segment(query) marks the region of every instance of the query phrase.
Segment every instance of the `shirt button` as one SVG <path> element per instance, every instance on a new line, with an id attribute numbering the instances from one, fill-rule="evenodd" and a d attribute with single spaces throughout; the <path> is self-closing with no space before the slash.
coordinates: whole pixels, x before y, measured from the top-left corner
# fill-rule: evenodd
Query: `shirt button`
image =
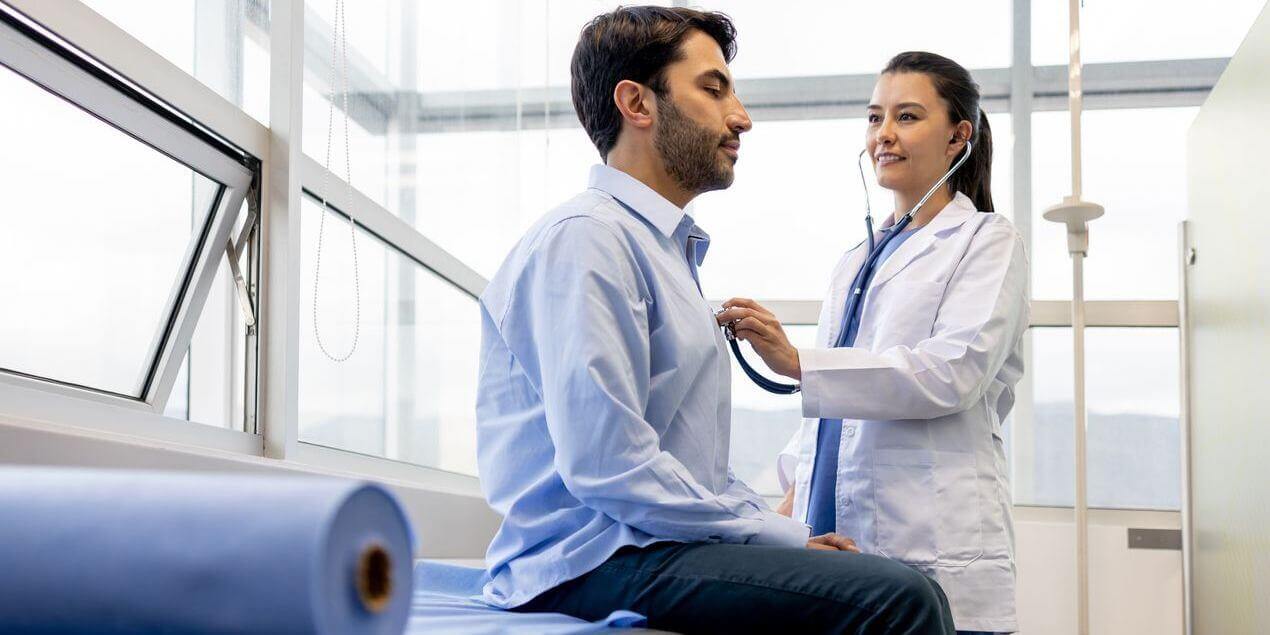
<path id="1" fill-rule="evenodd" d="M 852 437 L 856 434 L 856 429 L 853 425 L 853 427 L 847 427 L 845 432 L 848 437 Z"/>

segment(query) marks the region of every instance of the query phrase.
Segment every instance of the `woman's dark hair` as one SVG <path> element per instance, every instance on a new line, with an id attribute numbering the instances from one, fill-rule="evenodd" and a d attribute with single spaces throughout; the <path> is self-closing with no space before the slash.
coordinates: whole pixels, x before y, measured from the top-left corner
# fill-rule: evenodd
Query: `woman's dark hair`
<path id="1" fill-rule="evenodd" d="M 573 54 L 571 64 L 572 101 L 579 120 L 604 160 L 618 140 L 622 119 L 612 96 L 619 81 L 629 80 L 650 86 L 660 99 L 668 94 L 664 76 L 664 68 L 682 58 L 681 43 L 694 30 L 703 31 L 718 43 L 727 62 L 731 63 L 736 51 L 736 31 L 730 19 L 725 14 L 674 7 L 637 6 L 620 8 L 595 18 L 583 28 Z"/>
<path id="2" fill-rule="evenodd" d="M 948 58 L 930 52 L 905 52 L 897 55 L 888 62 L 882 73 L 922 73 L 930 78 L 938 95 L 947 103 L 949 119 L 955 124 L 967 120 L 973 125 L 971 157 L 949 180 L 950 187 L 969 196 L 979 211 L 994 212 L 990 189 L 992 152 L 992 137 L 987 115 L 980 106 L 979 87 L 965 68 Z"/>

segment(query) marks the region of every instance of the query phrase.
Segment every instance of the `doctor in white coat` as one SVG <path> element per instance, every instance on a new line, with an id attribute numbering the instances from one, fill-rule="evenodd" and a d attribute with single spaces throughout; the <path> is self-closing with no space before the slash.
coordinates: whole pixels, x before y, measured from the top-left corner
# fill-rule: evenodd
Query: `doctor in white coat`
<path id="1" fill-rule="evenodd" d="M 738 338 L 748 341 L 773 371 L 800 380 L 804 423 L 779 458 L 779 476 L 788 493 L 782 510 L 809 523 L 815 533 L 834 531 L 852 537 L 862 551 L 896 558 L 937 580 L 948 595 L 958 632 L 1015 632 L 1015 555 L 1002 425 L 1015 400 L 1014 388 L 1023 373 L 1021 339 L 1029 321 L 1028 265 L 1022 239 L 1008 219 L 994 213 L 990 192 L 991 135 L 970 74 L 955 62 L 931 53 L 902 53 L 891 60 L 879 78 L 868 109 L 867 149 L 880 184 L 894 193 L 895 212 L 875 235 L 879 257 L 869 258 L 869 240 L 847 252 L 837 266 L 821 312 L 816 347 L 795 349 L 770 311 L 748 299 L 731 299 L 717 319 L 732 323 Z M 894 238 L 886 235 L 966 150 L 967 140 L 973 146 L 967 161 Z M 849 302 L 863 281 L 863 302 Z M 872 262 L 871 279 L 860 272 Z"/>

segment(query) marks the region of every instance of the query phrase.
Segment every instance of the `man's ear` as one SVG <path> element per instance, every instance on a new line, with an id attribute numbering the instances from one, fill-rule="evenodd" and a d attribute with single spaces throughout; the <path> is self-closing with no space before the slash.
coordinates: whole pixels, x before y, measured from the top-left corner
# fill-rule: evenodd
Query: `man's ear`
<path id="1" fill-rule="evenodd" d="M 624 121 L 637 128 L 644 129 L 651 127 L 656 106 L 653 91 L 648 87 L 630 80 L 622 80 L 615 87 L 613 96 L 615 104 Z"/>

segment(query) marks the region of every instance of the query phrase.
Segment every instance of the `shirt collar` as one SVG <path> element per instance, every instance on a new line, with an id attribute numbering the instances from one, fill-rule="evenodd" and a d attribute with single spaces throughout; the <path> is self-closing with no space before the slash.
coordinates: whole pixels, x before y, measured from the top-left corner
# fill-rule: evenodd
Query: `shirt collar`
<path id="1" fill-rule="evenodd" d="M 670 202 L 645 184 L 624 172 L 606 165 L 594 165 L 590 171 L 589 187 L 608 193 L 628 208 L 646 220 L 667 237 L 672 237 L 686 217 L 695 234 L 704 235 L 703 231 L 691 224 L 692 219 L 680 208 Z"/>

